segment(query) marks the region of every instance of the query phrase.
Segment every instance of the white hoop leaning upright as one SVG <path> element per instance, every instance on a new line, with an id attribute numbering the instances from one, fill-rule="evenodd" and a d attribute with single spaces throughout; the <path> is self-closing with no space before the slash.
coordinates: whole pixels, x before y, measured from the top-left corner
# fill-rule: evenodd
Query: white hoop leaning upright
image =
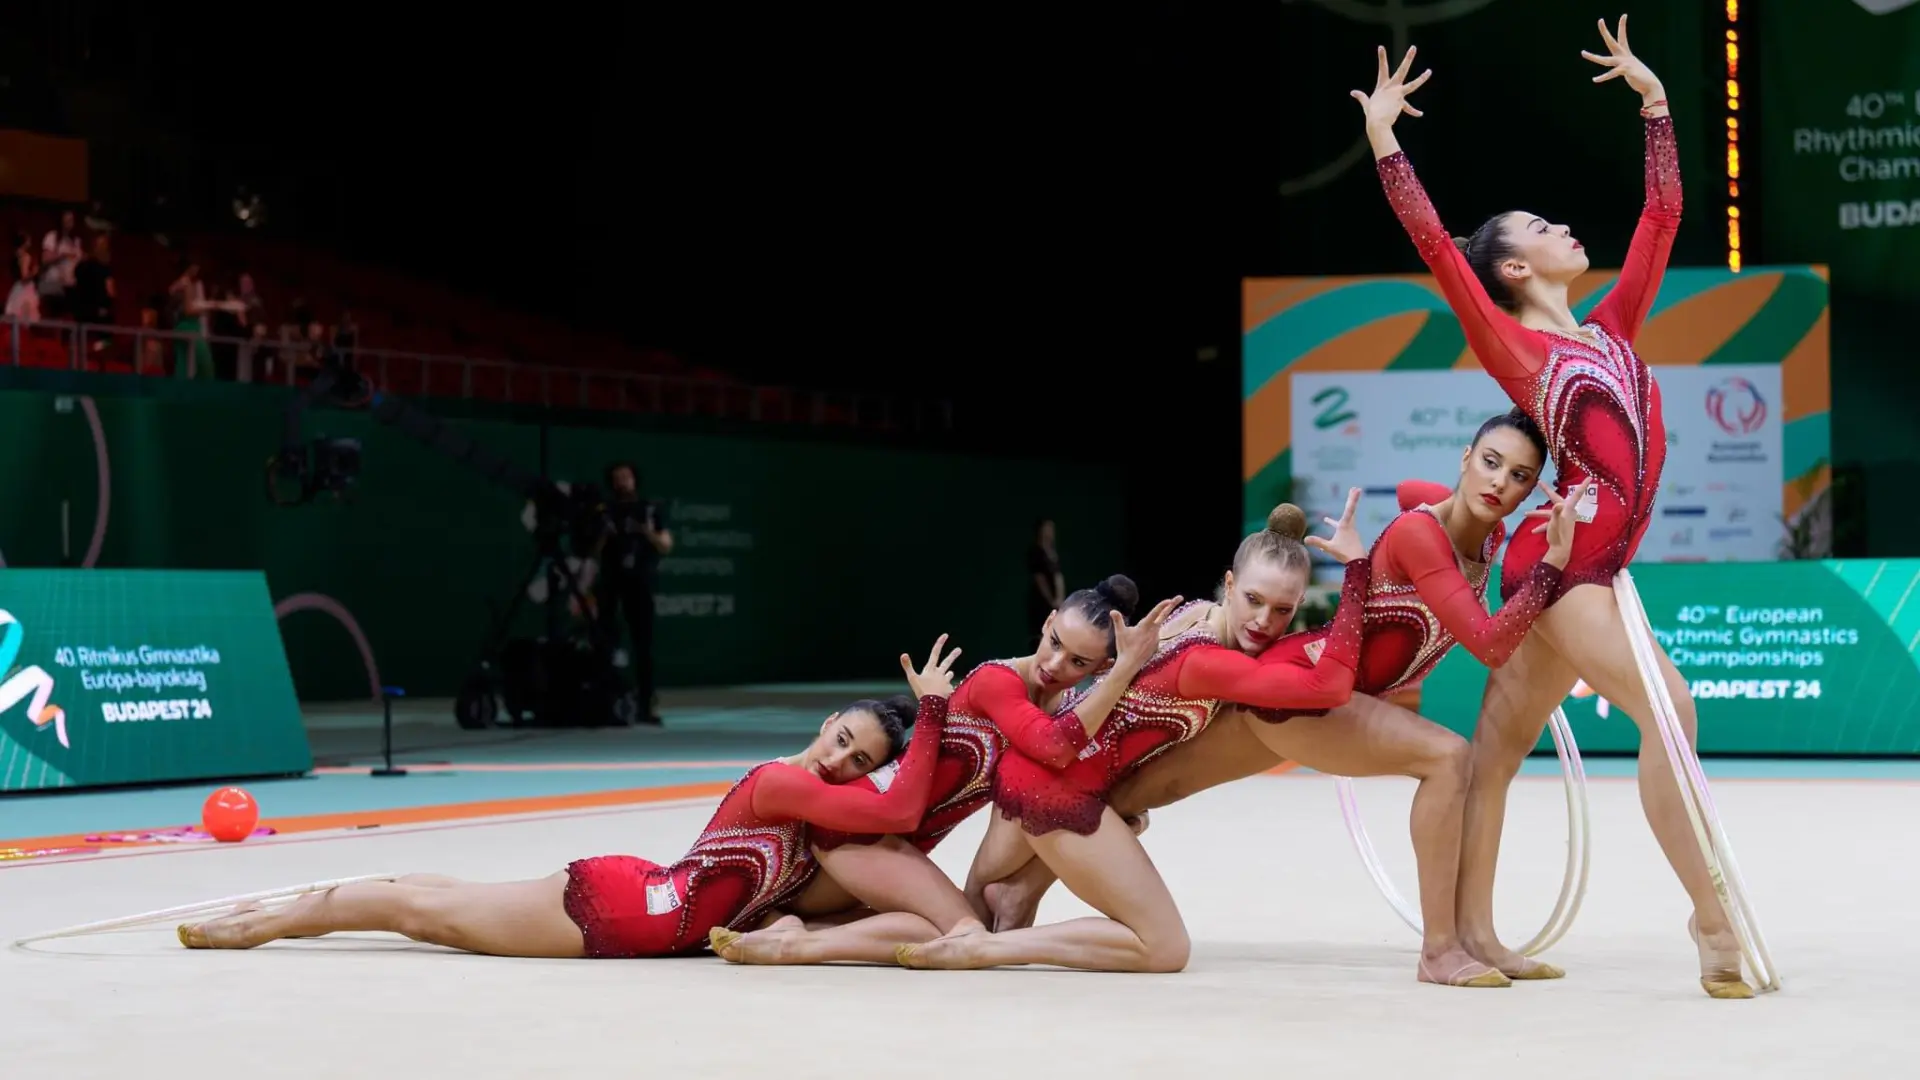
<path id="1" fill-rule="evenodd" d="M 1586 775 L 1576 742 L 1563 711 L 1556 708 L 1550 717 L 1549 724 L 1564 774 L 1568 817 L 1568 844 L 1566 874 L 1560 895 L 1547 923 L 1519 952 L 1530 957 L 1541 954 L 1559 941 L 1571 927 L 1582 903 L 1587 884 L 1590 861 L 1590 835 Z M 1349 834 L 1367 871 L 1391 907 L 1416 934 L 1424 934 L 1423 922 L 1417 908 L 1408 902 L 1391 881 L 1364 827 L 1350 777 L 1335 777 L 1336 789 Z"/>
<path id="2" fill-rule="evenodd" d="M 401 876 L 396 874 L 373 874 L 304 884 L 233 896 L 73 926 L 16 939 L 12 944 L 19 946 L 40 941 L 85 935 L 135 927 L 199 915 L 222 913 L 236 905 L 249 902 L 267 904 L 276 901 L 290 901 L 308 894 L 357 883 L 391 881 Z"/>
<path id="3" fill-rule="evenodd" d="M 1651 626 L 1630 573 L 1623 568 L 1612 583 L 1644 686 L 1652 706 L 1688 814 L 1720 902 L 1736 934 L 1742 954 L 1760 992 L 1778 991 L 1781 983 L 1736 860 L 1714 804 L 1698 756 L 1685 737 L 1653 647 Z"/>

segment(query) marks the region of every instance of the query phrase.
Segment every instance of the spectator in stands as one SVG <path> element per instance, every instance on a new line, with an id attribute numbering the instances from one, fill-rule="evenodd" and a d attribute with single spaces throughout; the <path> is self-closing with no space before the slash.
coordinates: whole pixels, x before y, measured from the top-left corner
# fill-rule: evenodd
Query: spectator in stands
<path id="1" fill-rule="evenodd" d="M 62 213 L 58 226 L 46 233 L 42 241 L 39 289 L 41 310 L 46 318 L 61 318 L 71 315 L 68 293 L 74 284 L 77 267 L 84 254 L 84 246 L 77 229 L 75 212 L 68 210 Z"/>
<path id="2" fill-rule="evenodd" d="M 335 349 L 351 354 L 359 348 L 359 327 L 352 309 L 346 309 L 341 312 L 340 320 L 333 330 L 333 344 Z"/>
<path id="3" fill-rule="evenodd" d="M 111 325 L 114 321 L 115 283 L 112 271 L 109 238 L 104 234 L 94 236 L 90 254 L 79 262 L 74 271 L 73 285 L 70 291 L 71 313 L 76 322 L 86 325 Z M 111 342 L 104 335 L 94 339 L 92 347 L 97 351 L 105 349 Z"/>
<path id="4" fill-rule="evenodd" d="M 137 337 L 138 355 L 135 366 L 136 374 L 164 375 L 166 371 L 167 351 L 165 338 L 143 334 Z M 140 310 L 140 328 L 151 331 L 159 329 L 161 312 L 168 302 L 166 297 L 156 297 Z"/>
<path id="5" fill-rule="evenodd" d="M 268 333 L 268 325 L 263 321 L 252 322 L 250 340 L 240 348 L 236 369 L 236 380 L 242 382 L 271 381 L 274 371 L 276 353 Z"/>
<path id="6" fill-rule="evenodd" d="M 238 354 L 242 341 L 250 332 L 245 321 L 247 306 L 236 288 L 227 288 L 221 292 L 221 302 L 208 316 L 210 347 L 217 377 L 225 382 L 237 380 Z"/>
<path id="7" fill-rule="evenodd" d="M 280 365 L 296 368 L 309 364 L 307 347 L 298 327 L 289 322 L 281 325 L 277 344 L 274 351 Z"/>
<path id="8" fill-rule="evenodd" d="M 75 266 L 73 282 L 67 293 L 70 318 L 83 326 L 111 326 L 114 322 L 115 284 L 112 272 L 108 236 L 97 233 L 93 238 L 90 253 Z M 117 344 L 112 334 L 98 333 L 88 337 L 87 348 L 92 358 L 103 361 Z"/>
<path id="9" fill-rule="evenodd" d="M 209 300 L 199 264 L 189 259 L 183 261 L 182 273 L 169 287 L 168 300 L 170 321 L 175 332 L 194 336 L 176 345 L 174 374 L 179 377 L 212 378 L 216 376 L 211 351 L 205 336 L 209 333 L 209 315 L 217 310 L 238 311 L 242 309 L 238 300 Z"/>
<path id="10" fill-rule="evenodd" d="M 249 328 L 249 336 L 254 336 L 251 329 L 256 326 L 264 327 L 266 323 L 265 302 L 257 290 L 255 280 L 251 272 L 242 272 L 237 279 L 237 298 L 242 302 L 244 309 L 241 318 L 242 323 Z"/>
<path id="11" fill-rule="evenodd" d="M 640 495 L 638 471 L 631 462 L 616 462 L 607 468 L 605 476 L 609 491 L 605 530 L 594 546 L 600 569 L 595 594 L 601 630 L 611 645 L 619 641 L 619 615 L 622 608 L 631 638 L 631 664 L 634 674 L 636 699 L 646 723 L 661 724 L 656 704 L 653 646 L 655 613 L 653 597 L 659 559 L 673 550 L 673 539 L 662 506 Z"/>
<path id="12" fill-rule="evenodd" d="M 305 341 L 305 358 L 307 363 L 318 365 L 326 362 L 330 349 L 330 340 L 327 327 L 319 321 L 312 321 L 306 324 Z"/>
<path id="13" fill-rule="evenodd" d="M 40 321 L 41 311 L 37 282 L 36 261 L 31 251 L 16 251 L 15 260 L 16 279 L 7 297 L 5 312 L 8 319 L 30 322 Z"/>

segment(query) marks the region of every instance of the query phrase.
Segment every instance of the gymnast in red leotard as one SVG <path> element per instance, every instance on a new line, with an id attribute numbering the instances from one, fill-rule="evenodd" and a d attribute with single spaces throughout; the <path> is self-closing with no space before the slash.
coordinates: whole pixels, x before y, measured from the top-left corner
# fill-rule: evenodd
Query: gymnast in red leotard
<path id="1" fill-rule="evenodd" d="M 902 836 L 857 835 L 820 829 L 811 832 L 813 852 L 823 871 L 784 909 L 786 913 L 753 933 L 717 928 L 709 936 L 715 951 L 728 961 L 753 964 L 801 964 L 846 961 L 890 962 L 902 933 L 927 937 L 984 930 L 970 901 L 927 856 L 951 830 L 990 802 L 993 778 L 1008 746 L 1029 758 L 1064 767 L 1089 744 L 1137 670 L 1151 655 L 1151 645 L 1179 597 L 1159 603 L 1137 626 L 1125 622 L 1137 606 L 1138 591 L 1127 577 L 1117 574 L 1096 586 L 1070 594 L 1039 628 L 1039 646 L 1032 656 L 984 662 L 963 680 L 952 696 L 934 775 L 930 805 L 917 830 Z M 1053 709 L 1065 691 L 1089 676 L 1103 673 L 1111 677 L 1069 709 Z M 884 790 L 893 780 L 887 767 L 857 781 Z M 1140 643 L 1135 649 L 1118 647 L 1129 640 Z"/>
<path id="2" fill-rule="evenodd" d="M 1079 897 L 1106 916 L 998 932 L 903 939 L 896 956 L 905 967 L 955 969 L 1038 963 L 1102 971 L 1172 972 L 1185 968 L 1191 941 L 1170 893 L 1130 827 L 1106 803 L 1112 786 L 1138 767 L 1202 733 L 1221 708 L 1234 704 L 1281 709 L 1329 709 L 1346 702 L 1353 685 L 1367 568 L 1366 555 L 1353 536 L 1350 548 L 1314 538 L 1348 564 L 1343 599 L 1324 647 L 1310 665 L 1263 665 L 1237 647 L 1246 630 L 1203 615 L 1199 603 L 1176 610 L 1167 621 L 1175 631 L 1162 640 L 1085 750 L 1063 768 L 1008 750 L 993 783 L 996 814 L 969 874 L 969 894 L 983 895 L 983 883 L 1000 881 L 1035 855 Z M 1234 560 L 1237 572 L 1258 561 L 1296 572 L 1302 589 L 1307 561 L 1304 515 L 1287 506 L 1284 526 L 1249 535 Z"/>
<path id="3" fill-rule="evenodd" d="M 1304 712 L 1241 709 L 1220 718 L 1199 738 L 1165 755 L 1115 787 L 1110 803 L 1118 814 L 1138 816 L 1214 786 L 1268 771 L 1286 759 L 1326 773 L 1351 776 L 1408 775 L 1420 780 L 1413 802 L 1411 829 L 1421 885 L 1425 938 L 1416 976 L 1422 981 L 1452 986 L 1497 987 L 1510 985 L 1510 977 L 1475 958 L 1461 943 L 1453 909 L 1463 806 L 1472 754 L 1463 738 L 1383 698 L 1424 678 L 1457 640 L 1491 668 L 1510 657 L 1552 591 L 1575 543 L 1573 500 L 1551 495 L 1557 510 L 1542 527 L 1553 543 L 1517 596 L 1493 616 L 1483 606 L 1488 570 L 1505 532 L 1501 523 L 1536 485 L 1545 459 L 1545 441 L 1523 414 L 1516 410 L 1486 420 L 1464 454 L 1458 488 L 1410 481 L 1399 486 L 1402 513 L 1387 526 L 1372 548 L 1353 698 L 1335 709 Z M 1259 653 L 1261 664 L 1310 665 L 1326 644 L 1330 627 L 1284 637 Z M 995 914 L 1029 920 L 1048 881 L 1028 865 L 995 906 Z M 1335 534 L 1352 528 L 1351 503 Z M 1541 977 L 1525 968 L 1516 977 Z"/>
<path id="4" fill-rule="evenodd" d="M 1608 55 L 1581 54 L 1608 70 L 1594 81 L 1622 78 L 1639 95 L 1645 124 L 1645 202 L 1619 279 L 1583 321 L 1572 314 L 1568 287 L 1589 267 L 1585 252 L 1566 227 L 1521 210 L 1495 215 L 1466 239 L 1449 238 L 1392 131 L 1399 114 L 1419 115 L 1405 100 L 1432 72 L 1406 82 L 1414 51 L 1390 74 L 1381 48 L 1374 92 L 1352 91 L 1363 107 L 1380 180 L 1396 213 L 1434 275 L 1479 361 L 1546 434 L 1562 493 L 1584 479 L 1595 483 L 1581 510 L 1584 527 L 1550 604 L 1511 660 L 1491 675 L 1474 739 L 1473 776 L 1466 805 L 1459 894 L 1461 930 L 1473 952 L 1504 969 L 1522 967 L 1525 960 L 1499 943 L 1492 919 L 1492 892 L 1507 789 L 1552 711 L 1581 680 L 1640 725 L 1639 785 L 1644 809 L 1657 839 L 1694 904 L 1692 922 L 1704 989 L 1715 998 L 1745 998 L 1753 993 L 1741 978 L 1737 940 L 1717 897 L 1667 757 L 1662 745 L 1610 582 L 1630 562 L 1648 525 L 1667 447 L 1659 388 L 1631 345 L 1653 307 L 1679 224 L 1682 199 L 1672 120 L 1661 82 L 1630 49 L 1624 15 L 1615 34 L 1599 23 Z M 1542 538 L 1523 531 L 1508 547 L 1503 567 L 1502 596 L 1513 596 L 1542 555 Z M 1688 739 L 1695 739 L 1696 719 L 1687 684 L 1655 641 L 1661 668 Z"/>
<path id="5" fill-rule="evenodd" d="M 389 931 L 428 943 L 490 955 L 562 958 L 629 958 L 679 955 L 703 949 L 712 927 L 753 924 L 767 910 L 801 891 L 816 869 L 805 837 L 809 828 L 895 833 L 915 830 L 926 810 L 953 684 L 949 670 L 960 650 L 940 658 L 944 634 L 919 672 L 903 653 L 900 660 L 920 705 L 910 741 L 900 716 L 909 702 L 860 702 L 827 718 L 819 737 L 799 754 L 755 766 L 727 793 L 691 850 L 669 867 L 624 854 L 583 859 L 546 878 L 506 883 L 472 883 L 434 875 L 411 875 L 392 882 L 350 884 L 304 897 L 283 911 L 249 910 L 179 929 L 181 943 L 191 948 L 247 949 L 278 939 L 350 931 Z M 887 761 L 904 741 L 907 748 L 893 781 L 884 793 L 849 782 Z"/>

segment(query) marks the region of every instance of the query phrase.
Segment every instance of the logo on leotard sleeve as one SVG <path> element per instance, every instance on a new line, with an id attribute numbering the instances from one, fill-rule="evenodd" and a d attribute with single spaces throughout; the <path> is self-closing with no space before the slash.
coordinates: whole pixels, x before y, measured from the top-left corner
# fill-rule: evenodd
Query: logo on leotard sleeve
<path id="1" fill-rule="evenodd" d="M 1309 642 L 1304 648 L 1304 653 L 1309 663 L 1317 665 L 1325 649 L 1325 638 L 1320 638 Z"/>
<path id="2" fill-rule="evenodd" d="M 666 881 L 656 885 L 647 885 L 644 890 L 648 915 L 662 915 L 681 908 L 681 900 L 674 880 L 670 878 Z"/>
<path id="3" fill-rule="evenodd" d="M 866 779 L 881 793 L 887 792 L 897 776 L 899 766 L 897 761 L 891 761 L 867 773 Z"/>
<path id="4" fill-rule="evenodd" d="M 1576 519 L 1581 523 L 1591 523 L 1597 517 L 1598 505 L 1598 484 L 1586 488 L 1587 489 L 1575 507 Z"/>

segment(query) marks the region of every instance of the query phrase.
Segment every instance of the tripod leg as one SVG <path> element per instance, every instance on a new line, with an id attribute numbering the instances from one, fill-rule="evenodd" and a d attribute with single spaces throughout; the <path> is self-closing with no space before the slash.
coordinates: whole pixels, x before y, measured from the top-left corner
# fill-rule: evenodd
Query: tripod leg
<path id="1" fill-rule="evenodd" d="M 557 567 L 567 586 L 568 593 L 578 605 L 582 615 L 597 677 L 607 691 L 610 722 L 623 725 L 631 722 L 620 715 L 618 700 L 624 694 L 617 671 L 612 663 L 612 656 L 618 643 L 618 629 L 612 630 L 613 638 L 609 640 L 609 629 L 614 623 L 601 612 L 589 613 L 589 605 L 578 575 L 562 562 Z M 648 702 L 640 702 L 635 720 L 644 722 L 649 713 Z"/>

